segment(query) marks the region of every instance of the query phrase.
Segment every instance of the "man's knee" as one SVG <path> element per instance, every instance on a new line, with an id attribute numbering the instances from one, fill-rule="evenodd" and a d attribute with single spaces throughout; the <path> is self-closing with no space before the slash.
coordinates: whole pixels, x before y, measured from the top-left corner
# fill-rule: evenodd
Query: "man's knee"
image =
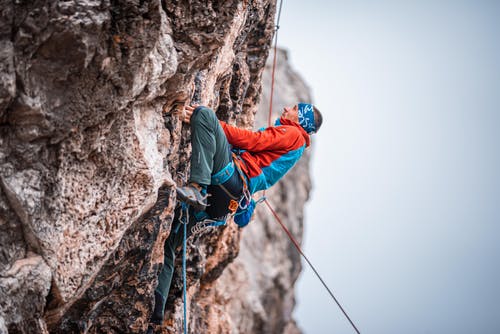
<path id="1" fill-rule="evenodd" d="M 214 121 L 218 121 L 214 111 L 213 110 L 209 108 L 204 106 L 201 106 L 196 108 L 191 118 L 191 124 L 192 126 L 196 126 L 200 124 L 206 124 L 206 125 L 215 123 L 214 122 Z"/>

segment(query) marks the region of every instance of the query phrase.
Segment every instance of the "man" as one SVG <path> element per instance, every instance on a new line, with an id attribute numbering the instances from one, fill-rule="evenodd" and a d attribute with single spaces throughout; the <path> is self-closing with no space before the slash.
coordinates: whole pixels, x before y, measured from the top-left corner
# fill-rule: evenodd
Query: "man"
<path id="1" fill-rule="evenodd" d="M 234 214 L 236 223 L 243 228 L 250 220 L 255 203 L 249 196 L 257 191 L 267 189 L 277 182 L 300 158 L 305 148 L 310 145 L 310 135 L 318 131 L 322 123 L 322 116 L 318 109 L 311 104 L 300 103 L 291 107 L 285 107 L 281 116 L 273 126 L 254 132 L 232 126 L 218 119 L 212 110 L 203 106 L 185 106 L 183 121 L 191 125 L 191 138 L 192 150 L 189 185 L 177 188 L 177 199 L 189 205 L 188 233 L 192 232 L 193 226 L 206 220 L 215 221 L 225 221 L 230 214 Z M 155 306 L 151 321 L 157 324 L 161 323 L 173 273 L 176 248 L 181 245 L 183 237 L 180 231 L 181 208 L 177 207 L 171 232 L 165 243 L 164 250 L 164 265 L 160 274 L 158 286 L 155 291 Z"/>

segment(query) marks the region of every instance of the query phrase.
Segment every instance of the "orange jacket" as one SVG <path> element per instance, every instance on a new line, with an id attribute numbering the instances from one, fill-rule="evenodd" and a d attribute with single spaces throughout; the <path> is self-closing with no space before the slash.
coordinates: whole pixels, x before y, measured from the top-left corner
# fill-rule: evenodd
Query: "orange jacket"
<path id="1" fill-rule="evenodd" d="M 262 130 L 254 132 L 229 125 L 221 120 L 220 123 L 230 144 L 235 148 L 243 151 L 240 155 L 244 162 L 242 169 L 249 179 L 249 189 L 251 193 L 269 188 L 279 180 L 299 160 L 303 153 L 304 149 L 310 145 L 310 138 L 306 131 L 297 123 L 283 118 L 280 119 L 281 125 L 269 127 Z"/>

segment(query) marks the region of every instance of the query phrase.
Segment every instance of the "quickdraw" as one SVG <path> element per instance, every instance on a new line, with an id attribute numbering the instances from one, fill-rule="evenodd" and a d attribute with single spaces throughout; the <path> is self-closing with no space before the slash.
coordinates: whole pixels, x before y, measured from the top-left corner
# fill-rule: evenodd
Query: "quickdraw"
<path id="1" fill-rule="evenodd" d="M 241 165 L 245 163 L 241 157 L 241 156 L 237 154 L 234 152 L 232 152 L 233 160 L 240 177 L 243 183 L 243 194 L 239 201 L 238 205 L 241 210 L 245 210 L 250 202 L 252 198 L 251 194 L 249 190 L 247 178 L 246 178 L 241 166 Z"/>
<path id="2" fill-rule="evenodd" d="M 207 218 L 203 220 L 196 223 L 191 229 L 191 231 L 192 235 L 201 234 L 220 226 L 224 226 L 226 223 L 227 216 L 223 217 L 219 218 L 221 219 L 213 219 Z"/>

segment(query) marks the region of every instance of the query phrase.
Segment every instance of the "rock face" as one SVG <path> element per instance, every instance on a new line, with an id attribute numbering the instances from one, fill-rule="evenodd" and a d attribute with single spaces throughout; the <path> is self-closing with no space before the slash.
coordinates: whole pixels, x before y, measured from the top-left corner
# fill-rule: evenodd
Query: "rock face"
<path id="1" fill-rule="evenodd" d="M 0 333 L 140 333 L 146 330 L 152 306 L 158 271 L 163 260 L 163 243 L 169 233 L 175 202 L 175 185 L 184 184 L 189 165 L 189 128 L 182 124 L 178 111 L 178 101 L 202 103 L 215 109 L 220 118 L 244 127 L 252 126 L 261 92 L 261 78 L 273 33 L 275 3 L 267 1 L 220 1 L 216 2 L 184 1 L 53 1 L 0 1 L 0 241 Z M 198 333 L 279 332 L 294 326 L 290 316 L 293 297 L 292 285 L 300 269 L 297 256 L 285 241 L 274 242 L 277 232 L 268 222 L 242 232 L 233 223 L 190 240 L 188 271 L 190 330 Z M 257 240 L 260 249 L 271 240 L 279 247 L 271 252 L 284 253 L 267 264 L 277 260 L 285 271 L 247 280 L 245 290 L 230 282 L 233 276 L 258 270 L 252 266 L 252 240 Z M 170 295 L 163 332 L 178 333 L 182 327 L 180 281 L 176 276 Z M 297 203 L 307 198 L 308 180 L 293 190 L 292 200 L 280 205 L 280 211 L 293 206 L 293 231 L 300 234 L 301 210 Z M 277 195 L 276 204 L 291 196 L 289 188 Z M 235 308 L 236 298 L 264 298 L 262 303 L 244 299 Z M 251 289 L 255 284 L 265 288 L 258 293 Z M 265 313 L 262 308 L 275 309 L 279 314 Z M 240 249 L 242 239 L 241 260 L 233 262 Z M 261 325 L 250 327 L 251 321 L 260 321 Z"/>

